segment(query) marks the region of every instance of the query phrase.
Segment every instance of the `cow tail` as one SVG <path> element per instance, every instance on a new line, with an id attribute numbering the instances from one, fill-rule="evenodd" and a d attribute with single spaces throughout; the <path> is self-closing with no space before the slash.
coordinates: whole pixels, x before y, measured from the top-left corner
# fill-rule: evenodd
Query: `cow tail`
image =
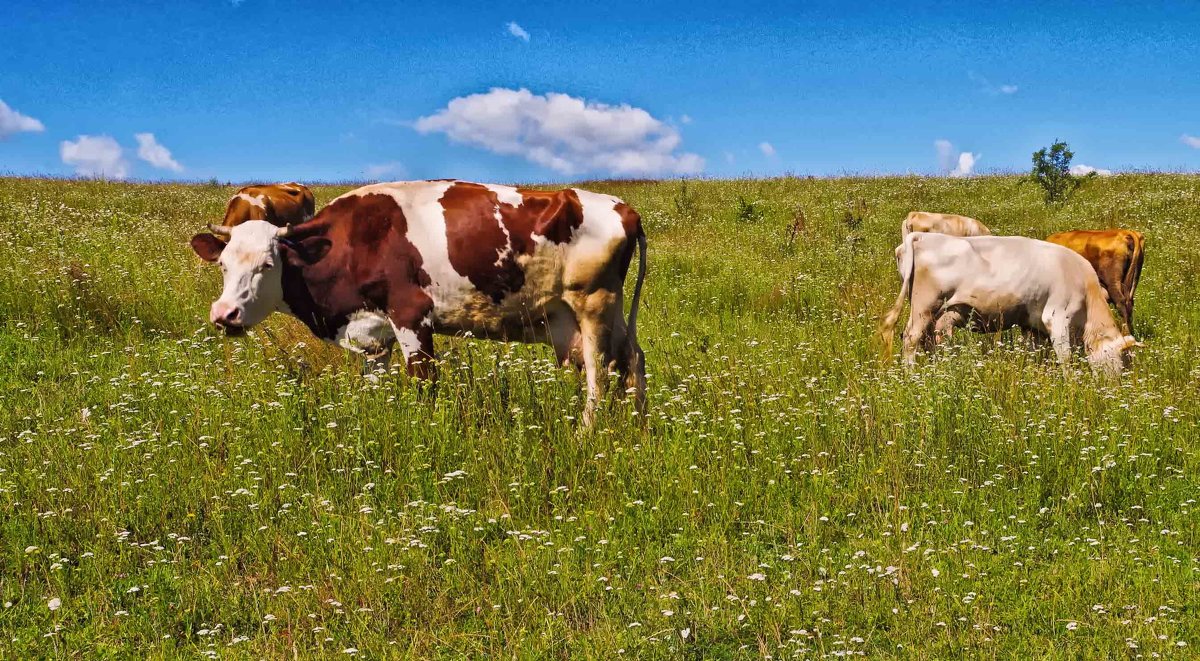
<path id="1" fill-rule="evenodd" d="M 647 267 L 647 242 L 645 232 L 639 227 L 637 237 L 637 248 L 639 252 L 638 272 L 636 277 L 627 324 L 627 342 L 630 348 L 637 347 L 636 332 L 636 325 L 642 287 Z"/>
<path id="2" fill-rule="evenodd" d="M 1130 262 L 1123 279 L 1123 288 L 1129 298 L 1132 300 L 1140 277 L 1144 256 L 1144 236 L 1140 233 L 1136 233 L 1130 237 Z"/>
<path id="3" fill-rule="evenodd" d="M 915 252 L 914 243 L 915 235 L 911 234 L 906 236 L 902 245 L 900 259 L 900 271 L 902 275 L 902 284 L 901 289 L 891 309 L 885 314 L 879 329 L 885 358 L 890 358 L 893 349 L 894 337 L 894 330 L 905 303 L 910 298 L 915 268 Z"/>

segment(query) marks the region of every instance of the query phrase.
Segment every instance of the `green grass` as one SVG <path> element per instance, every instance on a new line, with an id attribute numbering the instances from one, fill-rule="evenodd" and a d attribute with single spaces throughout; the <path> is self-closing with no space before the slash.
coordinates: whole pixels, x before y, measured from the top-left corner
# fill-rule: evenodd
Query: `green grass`
<path id="1" fill-rule="evenodd" d="M 644 214 L 651 264 L 639 323 L 650 375 L 648 421 L 611 402 L 590 434 L 577 428 L 582 392 L 577 375 L 554 367 L 550 348 L 441 338 L 442 380 L 432 396 L 397 374 L 374 386 L 361 380 L 358 363 L 279 315 L 249 338 L 226 340 L 206 326 L 207 307 L 219 288 L 218 273 L 191 254 L 186 238 L 217 217 L 232 188 L 0 178 L 0 654 L 4 658 L 342 657 L 353 647 L 361 657 L 749 658 L 864 654 L 884 658 L 1044 658 L 1188 656 L 1200 645 L 1199 459 L 1200 177 L 1124 175 L 1090 180 L 1062 207 L 1044 207 L 1037 190 L 1013 177 L 692 181 L 681 205 L 679 183 L 598 182 L 589 187 L 619 195 Z M 963 335 L 910 371 L 880 361 L 875 323 L 899 290 L 892 257 L 903 215 L 914 208 L 977 216 L 997 232 L 1038 236 L 1069 228 L 1131 227 L 1149 238 L 1135 321 L 1146 346 L 1120 383 L 1096 381 L 1082 365 L 1067 375 L 1012 336 Z M 849 199 L 866 201 L 862 223 L 844 222 Z M 796 208 L 803 208 L 806 226 L 788 241 Z M 318 188 L 321 203 L 349 187 Z"/>

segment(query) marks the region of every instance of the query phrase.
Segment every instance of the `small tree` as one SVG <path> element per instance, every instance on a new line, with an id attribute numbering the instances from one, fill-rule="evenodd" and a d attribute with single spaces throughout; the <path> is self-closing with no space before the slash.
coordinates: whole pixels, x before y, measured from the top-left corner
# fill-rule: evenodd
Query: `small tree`
<path id="1" fill-rule="evenodd" d="M 689 191 L 687 179 L 681 179 L 679 193 L 673 198 L 675 214 L 677 218 L 686 222 L 695 221 L 698 215 L 697 195 Z"/>
<path id="2" fill-rule="evenodd" d="M 1043 148 L 1032 154 L 1033 167 L 1029 177 L 1043 188 L 1046 204 L 1063 201 L 1080 185 L 1080 181 L 1070 173 L 1070 164 L 1074 154 L 1065 142 L 1056 140 L 1049 149 Z"/>

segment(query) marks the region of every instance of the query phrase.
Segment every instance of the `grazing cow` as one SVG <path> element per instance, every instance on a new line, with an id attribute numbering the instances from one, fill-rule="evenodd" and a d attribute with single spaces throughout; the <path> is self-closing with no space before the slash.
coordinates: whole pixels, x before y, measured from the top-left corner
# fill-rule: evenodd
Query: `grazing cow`
<path id="1" fill-rule="evenodd" d="M 644 356 L 636 340 L 636 319 L 646 264 L 646 242 L 639 214 L 617 198 L 578 189 L 543 191 L 449 180 L 383 183 L 358 188 L 334 200 L 309 222 L 285 229 L 252 220 L 232 228 L 215 226 L 191 239 L 193 249 L 203 260 L 220 262 L 224 275 L 224 291 L 211 307 L 210 320 L 229 334 L 238 334 L 264 320 L 273 311 L 283 311 L 301 320 L 319 337 L 377 361 L 386 361 L 394 344 L 398 342 L 411 375 L 434 379 L 434 334 L 466 333 L 495 340 L 551 343 L 560 362 L 584 367 L 588 387 L 583 423 L 591 425 L 608 366 L 620 372 L 624 392 L 633 390 L 640 410 L 645 392 Z M 641 249 L 628 320 L 623 319 L 623 286 L 634 252 Z"/>
<path id="2" fill-rule="evenodd" d="M 1057 233 L 1047 237 L 1047 241 L 1067 247 L 1082 255 L 1094 268 L 1101 284 L 1107 292 L 1110 300 L 1121 314 L 1127 332 L 1133 334 L 1132 322 L 1135 291 L 1140 277 L 1144 255 L 1144 236 L 1136 231 L 1120 229 L 1094 231 L 1080 230 Z"/>
<path id="3" fill-rule="evenodd" d="M 284 226 L 299 224 L 312 218 L 315 210 L 315 199 L 310 189 L 300 183 L 291 182 L 285 183 L 247 186 L 239 190 L 228 202 L 222 227 L 233 227 L 249 220 L 264 220 L 273 225 Z"/>
<path id="4" fill-rule="evenodd" d="M 991 234 L 990 230 L 981 222 L 972 218 L 960 215 L 917 211 L 909 212 L 902 224 L 902 238 L 914 232 L 931 232 L 957 236 L 986 236 Z"/>
<path id="5" fill-rule="evenodd" d="M 896 250 L 902 273 L 902 290 L 880 326 L 886 348 L 890 355 L 893 330 L 906 300 L 911 304 L 910 317 L 903 335 L 903 358 L 912 364 L 918 346 L 928 348 L 947 337 L 956 328 L 970 321 L 973 329 L 984 333 L 1018 325 L 1040 339 L 1049 338 L 1059 363 L 1068 362 L 1072 347 L 1082 344 L 1093 369 L 1115 375 L 1126 365 L 1129 348 L 1140 345 L 1130 336 L 1121 333 L 1109 309 L 1095 272 L 1083 257 L 1062 246 L 1023 237 L 952 237 L 940 234 L 919 232 L 910 234 Z"/>

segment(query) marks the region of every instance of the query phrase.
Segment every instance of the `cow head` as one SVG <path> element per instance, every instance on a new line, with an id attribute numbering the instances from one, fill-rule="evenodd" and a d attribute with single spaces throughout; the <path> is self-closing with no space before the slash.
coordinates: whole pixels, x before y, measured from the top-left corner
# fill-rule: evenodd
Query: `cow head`
<path id="1" fill-rule="evenodd" d="M 303 243 L 292 243 L 285 238 L 291 228 L 281 228 L 261 220 L 249 220 L 232 228 L 209 225 L 210 232 L 194 235 L 190 246 L 203 260 L 220 263 L 223 275 L 223 289 L 221 295 L 210 307 L 210 321 L 230 335 L 237 335 L 261 322 L 274 311 L 284 308 L 283 284 L 285 264 L 304 265 L 320 259 L 328 248 L 328 240 L 321 238 L 310 239 Z"/>
<path id="2" fill-rule="evenodd" d="M 1088 360 L 1094 369 L 1113 376 L 1119 375 L 1122 370 L 1129 368 L 1131 361 L 1131 354 L 1133 349 L 1142 347 L 1145 345 L 1129 335 L 1115 337 L 1104 342 L 1088 354 Z"/>

